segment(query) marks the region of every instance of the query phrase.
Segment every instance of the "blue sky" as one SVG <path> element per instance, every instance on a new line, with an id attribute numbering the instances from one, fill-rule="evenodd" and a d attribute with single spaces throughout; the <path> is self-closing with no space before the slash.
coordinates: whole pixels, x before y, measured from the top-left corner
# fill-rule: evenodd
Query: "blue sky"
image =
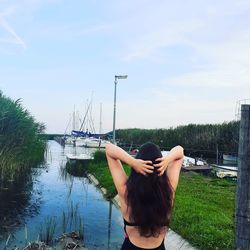
<path id="1" fill-rule="evenodd" d="M 21 98 L 24 106 L 40 121 L 46 123 L 48 133 L 65 131 L 70 115 L 75 107 L 83 117 L 87 102 L 93 95 L 93 116 L 97 131 L 99 127 L 99 107 L 102 102 L 102 122 L 103 132 L 112 130 L 113 108 L 114 74 L 128 74 L 128 80 L 119 80 L 117 91 L 117 128 L 164 128 L 192 123 L 219 123 L 235 119 L 235 107 L 238 100 L 250 98 L 250 0 L 236 0 L 205 1 L 199 0 L 181 1 L 145 0 L 107 1 L 93 0 L 89 1 L 79 0 L 72 1 L 56 0 L 0 0 L 0 88 L 4 94 L 14 99 Z"/>

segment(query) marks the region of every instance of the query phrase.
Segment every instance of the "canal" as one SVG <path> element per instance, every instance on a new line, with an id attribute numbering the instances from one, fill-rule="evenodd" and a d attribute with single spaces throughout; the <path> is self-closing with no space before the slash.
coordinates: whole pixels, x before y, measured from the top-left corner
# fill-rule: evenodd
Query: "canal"
<path id="1" fill-rule="evenodd" d="M 45 163 L 33 169 L 29 177 L 25 177 L 22 183 L 11 189 L 1 190 L 0 213 L 1 222 L 0 229 L 0 249 L 4 249 L 6 242 L 9 237 L 7 249 L 12 249 L 16 246 L 21 247 L 25 245 L 27 240 L 29 242 L 39 239 L 39 234 L 49 221 L 53 220 L 55 227 L 54 237 L 59 237 L 63 231 L 65 219 L 65 215 L 70 209 L 74 211 L 83 223 L 84 243 L 88 249 L 120 249 L 123 239 L 122 218 L 118 209 L 110 202 L 103 198 L 102 194 L 87 178 L 79 177 L 74 177 L 67 173 L 65 169 L 67 153 L 86 153 L 86 148 L 74 148 L 70 146 L 63 147 L 54 141 L 48 141 L 48 149 L 46 155 Z M 74 223 L 70 224 L 69 229 L 74 231 Z"/>

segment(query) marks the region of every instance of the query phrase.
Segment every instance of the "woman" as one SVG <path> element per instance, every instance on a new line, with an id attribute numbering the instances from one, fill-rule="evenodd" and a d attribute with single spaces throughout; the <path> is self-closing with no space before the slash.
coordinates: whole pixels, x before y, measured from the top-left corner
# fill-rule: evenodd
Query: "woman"
<path id="1" fill-rule="evenodd" d="M 121 207 L 121 211 L 124 219 L 124 224 L 125 238 L 121 250 L 146 249 L 150 249 L 161 250 L 165 249 L 164 244 L 164 239 L 168 229 L 169 225 L 175 191 L 178 183 L 180 171 L 183 159 L 183 148 L 179 146 L 174 147 L 167 156 L 163 157 L 158 146 L 152 143 L 145 143 L 140 149 L 135 158 L 132 157 L 121 148 L 110 143 L 106 145 L 106 154 L 110 171 L 116 188 L 118 193 Z M 125 163 L 131 167 L 131 173 L 128 178 L 122 166 L 121 162 Z"/>

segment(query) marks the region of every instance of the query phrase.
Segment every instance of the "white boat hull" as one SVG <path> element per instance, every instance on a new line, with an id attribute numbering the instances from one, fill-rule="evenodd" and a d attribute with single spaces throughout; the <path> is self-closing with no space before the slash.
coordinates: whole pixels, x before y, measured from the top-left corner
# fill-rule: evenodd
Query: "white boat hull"
<path id="1" fill-rule="evenodd" d="M 183 165 L 183 167 L 189 167 L 191 165 L 197 165 L 202 166 L 206 165 L 206 162 L 205 162 L 201 160 L 196 160 L 193 158 L 186 156 L 184 156 Z M 161 151 L 161 152 L 163 156 L 168 155 L 170 151 Z"/>
<path id="2" fill-rule="evenodd" d="M 92 139 L 86 139 L 85 141 L 85 145 L 84 145 L 85 147 L 94 148 L 105 148 L 105 146 L 108 142 L 108 141 L 100 139 L 96 139 L 94 138 Z"/>
<path id="3" fill-rule="evenodd" d="M 93 159 L 93 157 L 89 155 L 85 154 L 76 155 L 72 154 L 68 154 L 66 155 L 67 161 L 67 162 L 73 164 L 77 162 L 78 161 L 88 161 Z"/>
<path id="4" fill-rule="evenodd" d="M 238 168 L 234 166 L 230 166 L 218 165 L 213 164 L 211 165 L 216 171 L 216 176 L 220 178 L 226 178 L 224 177 L 232 178 L 236 178 L 236 176 L 237 178 Z"/>

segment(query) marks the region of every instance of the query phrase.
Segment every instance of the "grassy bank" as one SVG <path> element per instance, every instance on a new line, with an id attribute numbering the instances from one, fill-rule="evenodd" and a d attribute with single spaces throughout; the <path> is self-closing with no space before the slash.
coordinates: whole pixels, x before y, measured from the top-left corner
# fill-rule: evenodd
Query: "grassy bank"
<path id="1" fill-rule="evenodd" d="M 235 195 L 235 183 L 231 181 L 207 177 L 194 173 L 181 173 L 180 180 L 176 194 L 175 205 L 172 219 L 171 228 L 181 235 L 191 243 L 197 246 L 201 249 L 234 249 L 235 228 L 234 227 Z"/>
<path id="2" fill-rule="evenodd" d="M 198 247 L 200 249 L 234 249 L 234 217 L 235 183 L 228 180 L 223 180 L 211 177 L 207 177 L 194 173 L 188 173 L 182 172 L 180 178 L 180 180 L 176 194 L 175 203 L 171 224 L 171 228 L 186 239 L 193 245 Z M 74 167 L 74 171 L 78 171 L 78 175 L 84 174 L 86 171 L 94 175 L 99 181 L 101 186 L 107 189 L 108 193 L 108 197 L 112 197 L 116 195 L 116 191 L 108 168 L 105 156 L 103 152 L 97 152 L 93 161 L 84 168 L 81 166 Z M 125 166 L 125 171 L 129 174 L 130 170 L 128 166 Z"/>
<path id="3" fill-rule="evenodd" d="M 85 165 L 79 164 L 71 166 L 72 165 L 67 164 L 66 168 L 69 173 L 75 176 L 83 176 L 87 174 L 85 173 L 89 173 L 95 176 L 98 180 L 102 188 L 103 186 L 107 191 L 107 198 L 113 198 L 117 193 L 111 177 L 110 172 L 107 166 L 107 163 L 105 153 L 101 151 L 97 151 L 94 155 L 94 160 L 89 163 L 89 164 Z M 124 166 L 125 171 L 129 176 L 130 170 L 129 166 Z"/>

